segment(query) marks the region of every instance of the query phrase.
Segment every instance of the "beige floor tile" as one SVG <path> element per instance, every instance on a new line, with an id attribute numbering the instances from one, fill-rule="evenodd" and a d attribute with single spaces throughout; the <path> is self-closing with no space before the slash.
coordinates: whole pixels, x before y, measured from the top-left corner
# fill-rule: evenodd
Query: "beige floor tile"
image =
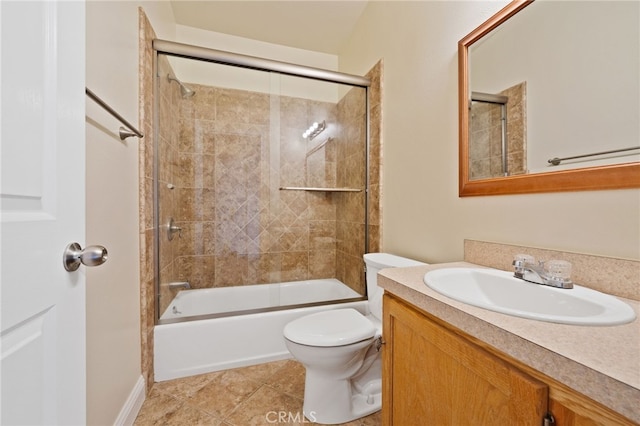
<path id="1" fill-rule="evenodd" d="M 186 399 L 187 404 L 217 417 L 223 418 L 230 413 L 242 402 L 258 389 L 260 383 L 247 378 L 241 374 L 233 370 L 228 370 L 222 372 L 212 380 L 205 386 Z"/>
<path id="2" fill-rule="evenodd" d="M 294 360 L 285 360 L 264 364 L 155 383 L 134 424 L 136 426 L 212 426 L 295 425 L 311 426 L 316 424 L 302 417 L 305 369 L 300 363 Z M 379 426 L 381 422 L 380 411 L 364 418 L 346 423 L 342 426 Z"/>
<path id="3" fill-rule="evenodd" d="M 146 426 L 163 424 L 167 419 L 185 403 L 172 397 L 158 392 L 152 389 L 151 393 L 146 399 L 134 423 L 135 426 Z"/>
<path id="4" fill-rule="evenodd" d="M 172 414 L 163 419 L 162 426 L 219 426 L 223 425 L 222 420 L 202 411 L 196 409 L 184 403 L 179 409 L 171 413 Z"/>
<path id="5" fill-rule="evenodd" d="M 360 420 L 360 425 L 363 426 L 380 426 L 382 423 L 381 411 L 372 414 L 361 419 Z"/>
<path id="6" fill-rule="evenodd" d="M 249 398 L 237 407 L 237 408 L 225 421 L 235 426 L 248 426 L 269 425 L 278 424 L 280 419 L 286 419 L 286 424 L 291 425 L 302 424 L 303 420 L 302 407 L 302 400 L 285 394 L 274 389 L 264 384 L 262 387 Z"/>
<path id="7" fill-rule="evenodd" d="M 153 389 L 165 394 L 173 396 L 177 398 L 185 399 L 194 394 L 204 387 L 217 377 L 223 373 L 221 372 L 213 372 L 215 373 L 210 373 L 183 378 L 154 383 Z"/>
<path id="8" fill-rule="evenodd" d="M 266 383 L 275 388 L 285 393 L 300 399 L 304 399 L 305 376 L 306 372 L 304 366 L 298 362 L 293 360 L 290 360 L 282 366 Z"/>
<path id="9" fill-rule="evenodd" d="M 258 381 L 261 383 L 265 383 L 284 366 L 291 361 L 289 360 L 283 360 L 260 364 L 252 366 L 239 368 L 234 370 L 250 379 Z"/>

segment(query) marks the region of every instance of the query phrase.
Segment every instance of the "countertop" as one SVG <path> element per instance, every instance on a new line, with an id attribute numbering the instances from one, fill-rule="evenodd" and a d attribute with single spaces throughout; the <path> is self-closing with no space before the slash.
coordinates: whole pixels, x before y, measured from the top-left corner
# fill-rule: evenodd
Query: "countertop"
<path id="1" fill-rule="evenodd" d="M 582 326 L 559 324 L 515 317 L 472 306 L 449 298 L 429 288 L 423 281 L 424 273 L 435 269 L 455 267 L 486 268 L 482 266 L 464 262 L 455 262 L 413 267 L 384 269 L 379 273 L 378 284 L 386 291 L 443 320 L 472 336 L 485 342 L 502 352 L 635 421 L 640 423 L 640 302 L 628 299 L 620 298 L 635 310 L 637 319 L 628 324 L 613 326 Z"/>

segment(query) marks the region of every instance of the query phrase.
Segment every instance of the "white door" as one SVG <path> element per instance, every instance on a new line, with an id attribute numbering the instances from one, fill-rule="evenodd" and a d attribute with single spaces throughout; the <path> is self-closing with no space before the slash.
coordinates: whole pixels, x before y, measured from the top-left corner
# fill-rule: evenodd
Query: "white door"
<path id="1" fill-rule="evenodd" d="M 1 368 L 1 404 L 0 423 L 4 425 L 77 425 L 86 423 L 85 300 L 85 282 L 84 267 L 69 273 L 63 268 L 62 255 L 67 244 L 76 241 L 84 245 L 85 223 L 85 150 L 84 146 L 85 16 L 84 3 L 80 1 L 4 1 L 0 1 L 1 36 L 1 151 L 0 205 L 1 215 Z"/>

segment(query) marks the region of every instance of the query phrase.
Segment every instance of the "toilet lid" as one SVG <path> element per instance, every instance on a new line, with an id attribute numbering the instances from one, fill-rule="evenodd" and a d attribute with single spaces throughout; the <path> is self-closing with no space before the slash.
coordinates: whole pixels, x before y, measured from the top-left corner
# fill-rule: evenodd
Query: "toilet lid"
<path id="1" fill-rule="evenodd" d="M 299 318 L 287 324 L 284 329 L 284 336 L 289 340 L 296 343 L 305 345 L 326 347 L 347 345 L 365 340 L 374 337 L 376 331 L 374 324 L 353 308 L 348 308 L 315 313 Z"/>

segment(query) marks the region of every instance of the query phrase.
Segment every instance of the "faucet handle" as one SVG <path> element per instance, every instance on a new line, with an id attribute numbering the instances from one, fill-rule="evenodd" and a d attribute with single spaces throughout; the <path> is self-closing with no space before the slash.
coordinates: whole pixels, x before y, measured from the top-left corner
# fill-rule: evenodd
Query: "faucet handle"
<path id="1" fill-rule="evenodd" d="M 524 267 L 525 264 L 534 264 L 536 259 L 532 256 L 525 254 L 518 254 L 514 256 L 514 260 L 512 264 L 517 267 Z"/>
<path id="2" fill-rule="evenodd" d="M 570 262 L 562 260 L 550 260 L 545 263 L 545 269 L 550 278 L 560 281 L 570 281 L 572 269 L 572 266 Z"/>
<path id="3" fill-rule="evenodd" d="M 516 259 L 514 260 L 520 260 L 524 261 L 528 263 L 533 263 L 535 262 L 535 258 L 533 256 L 526 254 L 516 254 L 514 258 Z"/>

